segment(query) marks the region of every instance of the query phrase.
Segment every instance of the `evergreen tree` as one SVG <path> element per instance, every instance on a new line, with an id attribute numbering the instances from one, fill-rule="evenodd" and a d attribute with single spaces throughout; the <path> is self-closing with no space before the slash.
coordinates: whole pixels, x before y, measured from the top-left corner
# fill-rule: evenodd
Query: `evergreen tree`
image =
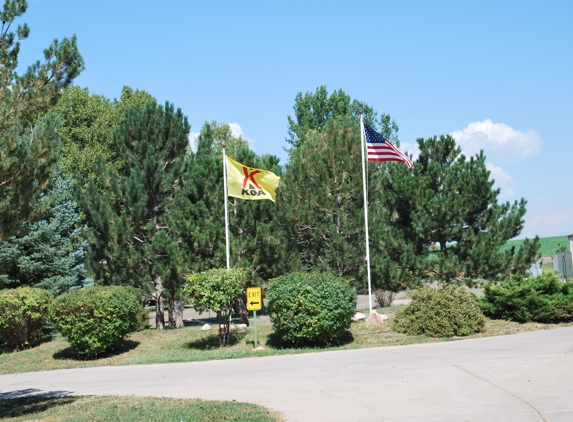
<path id="1" fill-rule="evenodd" d="M 461 277 L 497 279 L 511 272 L 523 272 L 533 261 L 539 245 L 538 239 L 525 243 L 518 253 L 513 250 L 501 253 L 500 248 L 506 241 L 517 236 L 523 228 L 526 202 L 523 198 L 518 202 L 499 204 L 497 200 L 500 190 L 493 188 L 494 180 L 490 179 L 490 173 L 486 168 L 483 151 L 467 160 L 451 135 L 416 140 L 421 152 L 413 171 L 392 162 L 384 174 L 382 190 L 384 194 L 379 212 L 389 232 L 377 239 L 378 247 L 384 249 L 399 263 L 398 257 L 406 251 L 419 257 L 431 257 L 422 261 L 412 259 L 407 263 L 402 263 L 421 278 L 433 278 L 448 280 Z M 438 251 L 433 253 L 432 245 L 438 245 Z"/>
<path id="2" fill-rule="evenodd" d="M 26 227 L 27 234 L 20 238 L 12 237 L 0 243 L 0 285 L 4 288 L 13 288 L 21 286 L 41 287 L 51 291 L 55 296 L 73 288 L 82 287 L 91 281 L 86 279 L 85 260 L 85 250 L 87 246 L 87 241 L 81 239 L 81 228 L 79 224 L 79 208 L 73 200 L 72 185 L 72 179 L 62 180 L 60 176 L 56 176 L 52 181 L 46 194 L 42 194 L 39 201 L 44 211 L 41 220 L 33 223 L 28 223 Z"/>
<path id="3" fill-rule="evenodd" d="M 289 117 L 289 128 L 291 148 L 280 200 L 285 205 L 282 209 L 283 232 L 288 233 L 290 262 L 291 268 L 319 269 L 355 279 L 358 286 L 366 287 L 365 238 L 359 120 L 359 111 L 364 111 L 365 122 L 375 128 L 387 138 L 398 144 L 398 126 L 388 114 L 382 114 L 379 120 L 373 108 L 358 100 L 353 100 L 341 90 L 335 92 L 329 97 L 325 87 L 319 87 L 315 93 L 298 94 L 294 105 L 296 120 Z M 413 280 L 405 271 L 401 261 L 409 262 L 417 258 L 410 252 L 404 250 L 396 257 L 391 257 L 384 248 L 374 248 L 376 240 L 389 231 L 380 213 L 381 179 L 387 165 L 383 163 L 367 163 L 372 282 L 374 286 L 397 290 L 410 284 Z"/>
<path id="4" fill-rule="evenodd" d="M 226 265 L 224 214 L 224 199 L 222 146 L 225 142 L 228 155 L 245 165 L 252 167 L 267 169 L 280 176 L 282 171 L 277 157 L 269 155 L 259 157 L 250 150 L 246 141 L 232 135 L 228 126 L 213 122 L 204 124 L 196 143 L 197 151 L 193 154 L 189 171 L 185 175 L 186 196 L 181 198 L 180 206 L 181 214 L 179 232 L 191 251 L 190 263 L 192 272 L 200 272 L 213 268 L 220 268 Z M 280 256 L 284 255 L 282 241 L 277 224 L 279 205 L 269 201 L 247 201 L 229 197 L 231 265 L 250 268 L 252 276 L 252 283 L 278 276 L 286 264 Z"/>
<path id="5" fill-rule="evenodd" d="M 45 50 L 43 63 L 37 62 L 28 67 L 27 71 L 21 76 L 16 73 L 20 48 L 20 42 L 29 36 L 29 28 L 26 24 L 18 26 L 15 32 L 11 31 L 14 21 L 26 12 L 27 4 L 26 0 L 6 0 L 0 13 L 2 24 L 0 32 L 0 180 L 0 242 L 13 235 L 23 235 L 26 220 L 35 220 L 40 219 L 43 211 L 36 206 L 39 195 L 45 188 L 51 179 L 59 157 L 60 146 L 57 131 L 59 123 L 54 116 L 48 115 L 39 119 L 51 107 L 56 103 L 63 88 L 69 85 L 79 74 L 83 68 L 83 61 L 78 51 L 75 36 L 70 39 L 56 40 Z"/>
<path id="6" fill-rule="evenodd" d="M 180 110 L 175 111 L 172 105 L 166 104 L 165 108 L 150 103 L 143 109 L 131 107 L 114 135 L 115 150 L 125 163 L 119 175 L 100 164 L 102 183 L 109 189 L 103 192 L 90 182 L 85 200 L 85 209 L 90 226 L 87 230 L 87 237 L 90 244 L 88 262 L 98 284 L 131 284 L 142 289 L 149 283 L 153 284 L 156 303 L 156 328 L 164 329 L 163 305 L 165 296 L 165 286 L 169 286 L 173 298 L 184 279 L 184 275 L 187 270 L 184 249 L 180 246 L 177 232 L 173 230 L 174 219 L 181 215 L 176 211 L 177 197 L 184 190 L 183 179 L 188 167 L 189 153 L 188 137 L 190 126 Z"/>
<path id="7" fill-rule="evenodd" d="M 352 278 L 361 286 L 365 286 L 366 280 L 364 209 L 359 126 L 352 118 L 330 118 L 319 133 L 315 130 L 307 132 L 304 139 L 297 148 L 291 150 L 280 198 L 282 203 L 289 205 L 282 208 L 283 230 L 289 234 L 289 251 L 294 252 L 290 257 L 291 268 L 296 269 L 300 266 L 305 269 L 331 272 L 343 277 Z M 376 163 L 369 163 L 368 188 L 371 208 L 376 202 L 379 194 L 381 174 Z M 378 219 L 376 214 L 370 216 L 370 233 L 380 230 Z M 370 254 L 373 265 L 385 256 L 379 254 Z M 379 276 L 374 273 L 373 281 Z"/>

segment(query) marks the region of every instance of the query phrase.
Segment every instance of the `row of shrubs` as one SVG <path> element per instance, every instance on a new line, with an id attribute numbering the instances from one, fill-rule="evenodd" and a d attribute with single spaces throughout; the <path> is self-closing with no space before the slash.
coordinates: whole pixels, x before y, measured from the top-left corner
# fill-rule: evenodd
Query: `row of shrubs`
<path id="1" fill-rule="evenodd" d="M 127 334 L 147 326 L 149 315 L 139 306 L 139 293 L 132 287 L 92 287 L 71 291 L 54 299 L 46 290 L 27 287 L 0 292 L 0 336 L 11 348 L 21 349 L 40 336 L 48 319 L 72 345 L 79 354 L 95 356 L 119 345 Z M 521 322 L 557 322 L 573 320 L 573 283 L 563 283 L 553 274 L 545 273 L 539 277 L 526 279 L 519 277 L 494 285 L 485 285 L 483 297 L 478 298 L 467 290 L 450 284 L 434 288 L 427 286 L 411 292 L 412 303 L 396 314 L 393 324 L 394 330 L 407 334 L 437 337 L 467 336 L 481 331 L 485 328 L 486 316 Z M 269 309 L 276 340 L 286 346 L 323 346 L 338 343 L 348 330 L 355 311 L 356 292 L 345 279 L 322 273 L 300 273 L 283 276 L 270 282 L 268 293 Z"/>
<path id="2" fill-rule="evenodd" d="M 434 290 L 427 286 L 412 293 L 412 303 L 396 314 L 393 327 L 397 331 L 414 335 L 426 335 L 434 337 L 464 336 L 483 331 L 486 321 L 485 317 L 515 321 L 522 323 L 530 322 L 553 323 L 573 321 L 573 283 L 561 281 L 555 273 L 544 273 L 540 276 L 526 278 L 517 276 L 497 284 L 487 284 L 484 288 L 484 295 L 479 298 L 462 288 L 452 285 L 444 285 Z"/>
<path id="3" fill-rule="evenodd" d="M 0 336 L 10 349 L 21 350 L 43 335 L 43 331 L 49 321 L 65 337 L 80 355 L 95 356 L 120 345 L 126 335 L 148 325 L 148 314 L 139 304 L 139 293 L 131 287 L 120 286 L 90 287 L 70 291 L 55 298 L 51 293 L 44 289 L 27 287 L 0 291 Z"/>
<path id="4" fill-rule="evenodd" d="M 573 321 L 573 283 L 563 283 L 556 274 L 545 273 L 538 277 L 523 278 L 518 276 L 498 284 L 485 285 L 483 296 L 479 298 L 465 289 L 453 284 L 444 284 L 436 288 L 425 286 L 411 293 L 411 304 L 395 314 L 392 328 L 396 331 L 412 335 L 422 335 L 437 337 L 467 336 L 485 330 L 486 317 L 522 322 L 541 322 L 545 323 Z M 275 334 L 283 344 L 295 346 L 326 345 L 338 342 L 349 327 L 351 318 L 355 311 L 356 293 L 344 280 L 329 274 L 308 273 L 287 275 L 274 280 L 269 287 L 269 308 Z"/>

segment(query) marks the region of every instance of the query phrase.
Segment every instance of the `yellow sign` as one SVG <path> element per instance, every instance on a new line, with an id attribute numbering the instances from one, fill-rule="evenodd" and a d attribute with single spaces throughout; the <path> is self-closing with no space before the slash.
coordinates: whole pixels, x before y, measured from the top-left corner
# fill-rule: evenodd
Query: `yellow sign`
<path id="1" fill-rule="evenodd" d="M 247 289 L 247 309 L 250 311 L 258 311 L 262 309 L 262 293 L 260 287 L 251 287 Z"/>

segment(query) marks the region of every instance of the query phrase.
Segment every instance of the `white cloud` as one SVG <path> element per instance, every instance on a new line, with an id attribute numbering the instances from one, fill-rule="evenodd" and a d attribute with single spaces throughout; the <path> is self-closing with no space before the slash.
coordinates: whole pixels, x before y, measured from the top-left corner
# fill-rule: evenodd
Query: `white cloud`
<path id="1" fill-rule="evenodd" d="M 229 126 L 234 137 L 241 137 L 247 141 L 251 149 L 253 148 L 254 140 L 246 137 L 242 128 L 238 123 L 228 123 Z"/>
<path id="2" fill-rule="evenodd" d="M 243 130 L 239 124 L 237 123 L 228 123 L 229 126 L 234 137 L 245 137 L 244 134 Z"/>
<path id="3" fill-rule="evenodd" d="M 500 198 L 507 198 L 512 197 L 515 193 L 513 189 L 514 181 L 510 174 L 500 167 L 488 162 L 485 167 L 491 172 L 490 178 L 495 180 L 494 188 L 501 188 Z"/>
<path id="4" fill-rule="evenodd" d="M 190 131 L 189 136 L 189 143 L 193 151 L 196 152 L 197 148 L 197 139 L 200 133 L 201 132 L 194 132 Z"/>
<path id="5" fill-rule="evenodd" d="M 535 130 L 530 130 L 525 133 L 514 129 L 504 123 L 493 123 L 489 118 L 481 122 L 477 122 L 471 123 L 464 129 L 456 131 L 451 134 L 456 140 L 466 155 L 474 155 L 483 149 L 487 158 L 495 160 L 499 159 L 511 162 L 518 162 L 530 157 L 536 156 L 539 152 L 543 142 Z"/>

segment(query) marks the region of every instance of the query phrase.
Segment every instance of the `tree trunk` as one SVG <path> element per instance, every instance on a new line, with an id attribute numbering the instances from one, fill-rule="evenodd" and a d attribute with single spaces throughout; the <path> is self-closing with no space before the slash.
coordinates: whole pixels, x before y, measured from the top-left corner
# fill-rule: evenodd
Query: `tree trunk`
<path id="1" fill-rule="evenodd" d="M 249 327 L 248 315 L 248 311 L 246 305 L 246 299 L 244 295 L 240 295 L 235 298 L 234 306 L 236 312 L 240 319 L 241 323 L 245 324 Z"/>
<path id="2" fill-rule="evenodd" d="M 161 278 L 157 276 L 154 280 L 155 288 L 156 310 L 156 329 L 161 330 L 165 329 L 164 314 L 163 306 L 164 306 L 163 284 Z"/>
<path id="3" fill-rule="evenodd" d="M 218 325 L 219 333 L 220 346 L 225 347 L 229 344 L 230 330 L 230 314 L 231 310 L 229 309 L 227 310 L 223 310 L 217 314 Z"/>
<path id="4" fill-rule="evenodd" d="M 171 299 L 168 303 L 169 313 L 169 326 L 172 328 L 183 328 L 184 324 L 183 323 L 183 314 L 185 303 L 183 300 L 175 300 Z"/>
<path id="5" fill-rule="evenodd" d="M 168 303 L 168 326 L 169 328 L 173 328 L 175 327 L 175 323 L 173 313 L 173 300 L 171 299 L 169 299 L 167 303 Z"/>

